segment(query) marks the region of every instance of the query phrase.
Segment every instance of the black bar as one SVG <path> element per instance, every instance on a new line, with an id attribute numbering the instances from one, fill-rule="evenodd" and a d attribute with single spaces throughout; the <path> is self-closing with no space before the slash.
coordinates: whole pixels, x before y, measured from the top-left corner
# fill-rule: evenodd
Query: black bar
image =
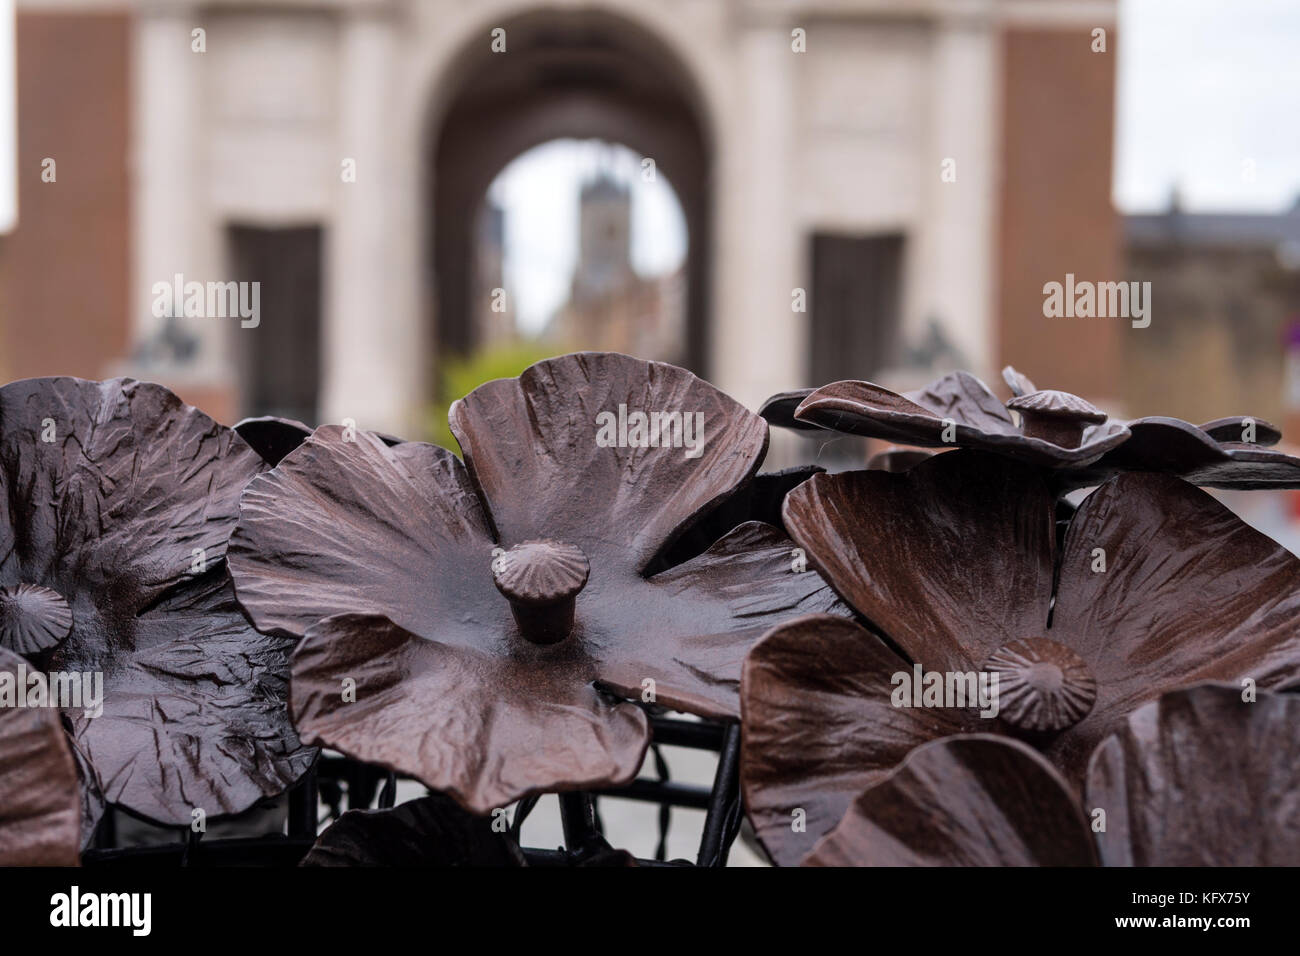
<path id="1" fill-rule="evenodd" d="M 738 831 L 739 822 L 737 812 L 739 797 L 738 777 L 740 733 L 740 725 L 732 724 L 727 727 L 723 747 L 720 754 L 697 860 L 698 866 L 721 866 L 725 864 L 731 843 Z"/>
<path id="2" fill-rule="evenodd" d="M 704 787 L 667 781 L 657 781 L 638 778 L 621 787 L 597 791 L 598 795 L 605 798 L 617 798 L 699 809 L 708 809 L 710 803 L 711 791 Z"/>
<path id="3" fill-rule="evenodd" d="M 528 866 L 545 868 L 560 867 L 568 867 L 574 865 L 573 856 L 564 850 L 524 849 L 523 853 Z M 672 868 L 691 867 L 690 863 L 686 861 L 661 861 L 636 858 L 636 865 L 642 867 L 660 868 L 667 867 Z"/>
<path id="4" fill-rule="evenodd" d="M 82 852 L 82 865 L 89 867 L 102 866 L 160 868 L 176 868 L 184 862 L 189 866 L 296 866 L 314 843 L 313 839 L 293 838 L 274 835 L 252 838 L 238 838 L 181 842 L 159 845 L 109 849 L 92 849 Z"/>
<path id="5" fill-rule="evenodd" d="M 590 796 L 583 792 L 565 792 L 559 794 L 560 811 L 566 849 L 571 852 L 579 851 L 590 844 L 598 835 L 595 819 L 594 805 Z"/>
<path id="6" fill-rule="evenodd" d="M 314 766 L 296 786 L 289 791 L 288 800 L 288 835 L 297 838 L 315 838 L 318 826 L 318 794 L 316 770 Z"/>
<path id="7" fill-rule="evenodd" d="M 679 746 L 718 752 L 723 746 L 727 725 L 716 723 L 651 716 L 650 721 L 655 742 L 661 745 Z"/>

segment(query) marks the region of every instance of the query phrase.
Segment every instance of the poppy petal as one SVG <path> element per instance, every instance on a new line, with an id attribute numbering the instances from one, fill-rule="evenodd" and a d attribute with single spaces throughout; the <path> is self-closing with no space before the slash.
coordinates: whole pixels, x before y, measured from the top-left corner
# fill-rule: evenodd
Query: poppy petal
<path id="1" fill-rule="evenodd" d="M 1053 768 L 1030 747 L 1008 738 L 978 734 L 941 739 L 917 748 L 892 774 L 857 797 L 839 825 L 819 844 L 806 863 L 815 866 L 1091 866 L 1097 863 L 1090 830 L 1067 784 Z"/>
<path id="2" fill-rule="evenodd" d="M 768 854 L 780 865 L 796 865 L 811 852 L 819 839 L 837 824 L 858 793 L 886 775 L 914 746 L 951 734 L 986 729 L 991 722 L 966 709 L 895 706 L 895 694 L 903 685 L 894 675 L 912 676 L 912 666 L 852 620 L 813 614 L 776 627 L 756 644 L 745 663 L 741 689 L 743 724 L 741 751 L 741 786 L 749 819 Z"/>
<path id="3" fill-rule="evenodd" d="M 767 449 L 767 423 L 718 390 L 684 369 L 612 353 L 576 353 L 536 363 L 516 379 L 500 379 L 480 387 L 452 405 L 448 420 L 503 547 L 544 537 L 579 546 L 594 564 L 618 562 L 643 572 L 698 517 L 732 494 L 755 473 Z"/>
<path id="4" fill-rule="evenodd" d="M 592 670 L 574 641 L 553 647 L 519 646 L 513 655 L 503 656 L 424 639 L 377 615 L 343 614 L 313 625 L 293 654 L 292 699 L 293 719 L 304 739 L 336 749 L 355 758 L 416 777 L 432 789 L 445 792 L 470 811 L 484 815 L 531 793 L 612 786 L 628 782 L 639 771 L 649 739 L 649 722 L 640 707 L 610 700 L 579 676 Z"/>
<path id="5" fill-rule="evenodd" d="M 1105 739 L 1092 758 L 1087 775 L 1087 809 L 1105 811 L 1106 829 L 1095 834 L 1102 859 L 1107 866 L 1294 866 L 1300 863 L 1300 811 L 1296 796 L 1300 788 L 1300 697 L 1262 692 L 1246 703 L 1240 686 L 1205 684 L 1168 693 L 1133 713 L 1115 734 Z"/>

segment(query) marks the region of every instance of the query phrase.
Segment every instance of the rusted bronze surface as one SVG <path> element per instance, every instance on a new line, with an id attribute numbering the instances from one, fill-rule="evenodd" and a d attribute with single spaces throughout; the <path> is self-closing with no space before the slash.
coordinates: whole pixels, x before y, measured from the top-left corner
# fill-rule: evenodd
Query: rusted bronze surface
<path id="1" fill-rule="evenodd" d="M 76 769 L 57 711 L 50 708 L 21 708 L 8 704 L 0 707 L 0 866 L 76 866 L 81 838 L 79 822 L 80 806 Z M 0 647 L 0 673 L 16 677 L 25 662 L 17 654 Z"/>
<path id="2" fill-rule="evenodd" d="M 102 675 L 103 714 L 91 717 L 79 706 L 62 711 L 86 777 L 88 819 L 101 797 L 161 824 L 190 824 L 194 808 L 211 815 L 240 812 L 265 796 L 279 793 L 306 770 L 315 754 L 298 743 L 286 707 L 289 642 L 257 633 L 236 605 L 223 560 L 243 484 L 266 466 L 240 438 L 161 387 L 122 379 L 100 383 L 67 378 L 23 380 L 0 388 L 0 494 L 8 503 L 0 522 L 0 586 L 10 598 L 0 615 L 4 644 L 26 650 L 33 667 L 56 672 Z"/>
<path id="3" fill-rule="evenodd" d="M 793 543 L 775 527 L 748 521 L 686 563 L 650 574 L 682 533 L 748 482 L 767 448 L 764 422 L 685 370 L 611 354 L 581 353 L 538 363 L 518 378 L 488 383 L 453 406 L 450 422 L 465 454 L 465 465 L 447 450 L 416 442 L 390 447 L 363 432 L 348 442 L 338 427 L 324 426 L 273 471 L 249 483 L 231 545 L 231 566 L 241 604 L 263 631 L 305 637 L 295 653 L 292 701 L 295 720 L 305 738 L 416 777 L 482 814 L 529 793 L 620 783 L 636 774 L 649 738 L 644 711 L 618 698 L 647 701 L 718 719 L 737 719 L 740 664 L 751 644 L 775 621 L 813 611 L 847 612 L 819 576 L 799 568 Z M 549 646 L 521 636 L 509 600 L 498 590 L 493 564 L 518 544 L 541 539 L 579 550 L 590 565 L 590 578 L 575 600 L 573 632 Z M 694 457 L 686 447 L 606 447 L 597 441 L 601 413 L 616 415 L 624 411 L 703 413 L 703 443 Z M 343 681 L 355 680 L 355 703 L 343 699 Z"/>
<path id="4" fill-rule="evenodd" d="M 1085 499 L 1070 523 L 1057 569 L 1052 495 L 1042 471 L 995 455 L 963 450 L 933 457 L 901 475 L 867 471 L 815 477 L 792 491 L 786 503 L 786 526 L 830 584 L 905 654 L 905 658 L 853 624 L 812 617 L 777 627 L 753 648 L 742 683 L 742 784 L 751 820 L 768 851 L 781 863 L 797 862 L 844 812 L 855 795 L 893 767 L 912 745 L 957 731 L 1012 732 L 1008 721 L 980 717 L 971 709 L 893 707 L 889 676 L 920 664 L 926 672 L 980 673 L 995 652 L 1012 642 L 1045 638 L 1069 651 L 1095 679 L 1095 701 L 1082 718 L 1058 734 L 1035 735 L 1034 741 L 1074 786 L 1080 786 L 1091 748 L 1134 710 L 1162 693 L 1197 680 L 1251 678 L 1267 689 L 1300 675 L 1300 561 L 1203 492 L 1169 475 L 1125 474 L 1112 478 Z M 807 832 L 791 832 L 791 812 L 798 806 L 807 811 Z M 799 648 L 820 647 L 806 658 Z"/>

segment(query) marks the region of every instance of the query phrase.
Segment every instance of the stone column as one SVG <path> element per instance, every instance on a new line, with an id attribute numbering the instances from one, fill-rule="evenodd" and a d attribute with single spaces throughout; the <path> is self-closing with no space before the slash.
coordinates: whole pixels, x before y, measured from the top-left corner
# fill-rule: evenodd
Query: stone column
<path id="1" fill-rule="evenodd" d="M 201 25 L 194 9 L 184 6 L 145 5 L 134 19 L 134 54 L 132 58 L 132 114 L 130 118 L 131 221 L 133 250 L 129 304 L 133 339 L 137 345 L 155 336 L 165 320 L 153 315 L 154 283 L 171 281 L 178 272 L 191 282 L 220 278 L 204 274 L 201 249 L 201 205 L 206 194 L 197 171 L 199 126 L 201 122 L 200 83 L 203 53 L 192 52 L 192 31 Z M 186 323 L 185 330 L 202 335 L 202 319 Z"/>
<path id="2" fill-rule="evenodd" d="M 359 427 L 411 434 L 422 416 L 424 370 L 427 362 L 414 290 L 416 263 L 414 218 L 424 206 L 414 180 L 416 137 L 395 129 L 399 111 L 394 107 L 399 66 L 399 23 L 386 8 L 350 10 L 343 14 L 340 38 L 338 119 L 337 200 L 328 238 L 321 408 L 323 421 L 354 419 Z M 343 181 L 343 159 L 355 160 L 355 182 Z"/>
<path id="3" fill-rule="evenodd" d="M 947 14 L 936 23 L 932 51 L 932 90 L 928 145 L 922 157 L 925 194 L 914 267 L 909 270 L 909 308 L 904 322 L 907 337 L 921 336 L 931 319 L 938 320 L 947 338 L 962 351 L 969 369 L 987 380 L 994 373 L 995 327 L 992 318 L 996 240 L 995 201 L 999 186 L 997 173 L 998 107 L 996 30 L 985 12 L 969 15 Z M 943 180 L 944 160 L 955 160 L 956 181 Z"/>
<path id="4" fill-rule="evenodd" d="M 716 246 L 720 280 L 712 333 L 712 367 L 715 384 L 753 409 L 774 390 L 802 385 L 806 376 L 807 314 L 791 312 L 792 289 L 800 283 L 798 261 L 799 236 L 795 232 L 791 203 L 790 154 L 793 127 L 795 58 L 788 25 L 782 20 L 768 20 L 743 27 L 737 41 L 733 108 L 720 115 L 716 141 L 720 152 L 717 191 L 719 202 Z"/>

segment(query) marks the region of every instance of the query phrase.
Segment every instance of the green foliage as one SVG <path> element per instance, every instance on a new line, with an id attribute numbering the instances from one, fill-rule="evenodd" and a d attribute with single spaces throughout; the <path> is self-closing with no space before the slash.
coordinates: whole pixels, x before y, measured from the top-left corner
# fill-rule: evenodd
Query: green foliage
<path id="1" fill-rule="evenodd" d="M 439 400 L 430 413 L 429 431 L 433 442 L 460 454 L 460 449 L 448 427 L 447 414 L 452 402 L 485 383 L 496 379 L 516 377 L 530 365 L 560 353 L 537 341 L 520 341 L 481 350 L 469 357 L 450 357 L 442 362 L 438 374 Z"/>

